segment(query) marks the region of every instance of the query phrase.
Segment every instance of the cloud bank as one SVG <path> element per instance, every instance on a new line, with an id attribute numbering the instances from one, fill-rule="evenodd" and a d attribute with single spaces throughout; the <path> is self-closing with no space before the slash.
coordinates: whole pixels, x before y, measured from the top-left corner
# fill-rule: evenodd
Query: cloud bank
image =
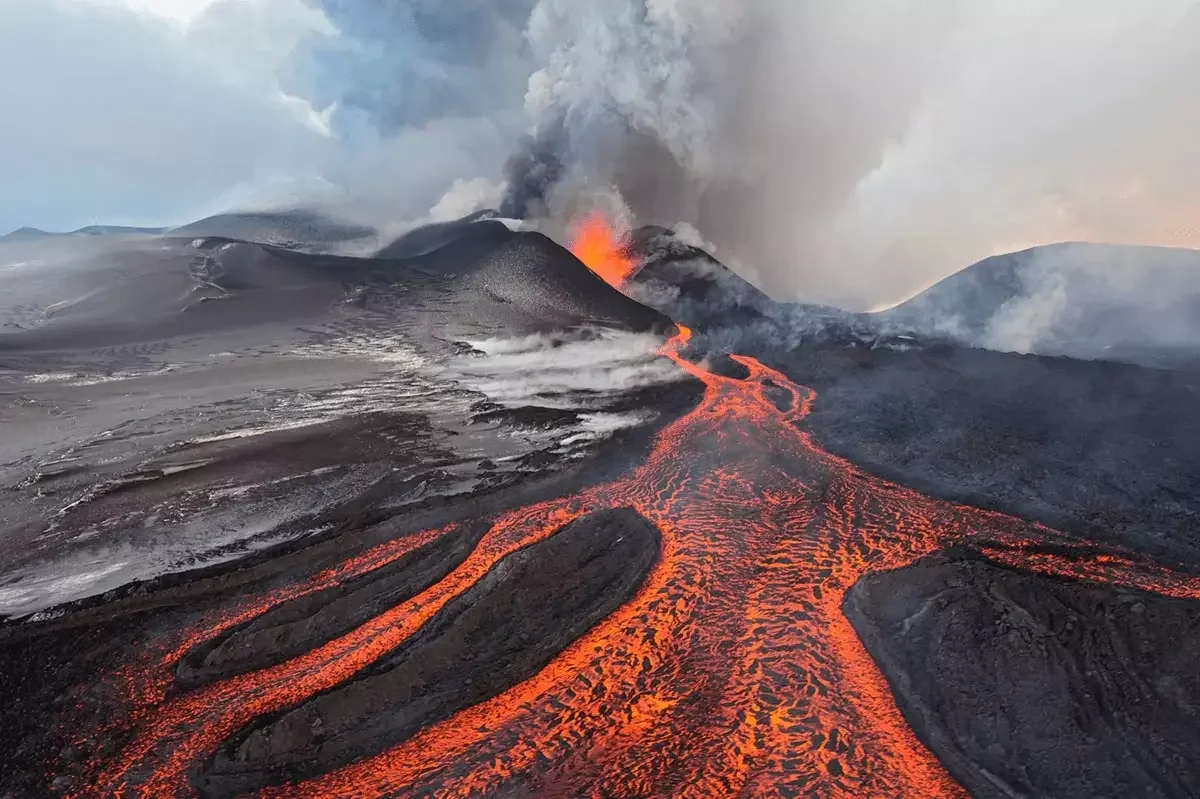
<path id="1" fill-rule="evenodd" d="M 493 199 L 506 181 L 510 208 L 545 218 L 551 228 L 596 204 L 637 223 L 689 224 L 727 260 L 776 296 L 866 308 L 898 301 L 962 266 L 996 252 L 1071 239 L 1200 246 L 1200 46 L 1200 11 L 1196 0 L 1132 3 L 1125 0 L 807 0 L 587 0 L 409 0 L 386 4 L 356 0 L 216 0 L 184 23 L 124 6 L 47 0 L 0 0 L 6 22 L 0 29 L 0 99 L 12 120 L 0 133 L 0 166 L 16 176 L 21 198 L 0 203 L 0 227 L 51 218 L 146 222 L 238 204 L 325 203 L 375 223 L 422 218 L 453 185 L 456 209 L 464 196 Z"/>

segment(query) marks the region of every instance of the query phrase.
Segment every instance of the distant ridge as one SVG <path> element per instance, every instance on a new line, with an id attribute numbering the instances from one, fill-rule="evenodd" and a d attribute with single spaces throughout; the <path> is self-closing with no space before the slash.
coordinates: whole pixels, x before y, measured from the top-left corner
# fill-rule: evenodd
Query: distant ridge
<path id="1" fill-rule="evenodd" d="M 109 225 L 89 225 L 73 231 L 68 235 L 111 235 L 136 234 L 159 235 L 170 229 L 166 227 L 152 227 Z"/>
<path id="2" fill-rule="evenodd" d="M 0 236 L 0 240 L 28 240 L 58 235 L 33 227 L 27 227 L 20 228 L 2 236 Z"/>
<path id="3" fill-rule="evenodd" d="M 332 245 L 374 237 L 377 233 L 373 228 L 332 218 L 314 211 L 298 209 L 295 210 L 262 212 L 233 212 L 214 215 L 165 231 L 170 235 L 202 238 L 217 237 L 268 244 L 305 247 L 320 250 L 325 245 Z"/>
<path id="4" fill-rule="evenodd" d="M 948 277 L 896 307 L 870 315 L 884 327 L 903 328 L 981 348 L 1077 358 L 1159 362 L 1180 357 L 1193 358 L 1200 352 L 1200 251 L 1178 248 L 1069 242 L 1043 246 L 987 258 Z"/>
<path id="5" fill-rule="evenodd" d="M 109 225 L 89 225 L 67 232 L 52 232 L 29 226 L 20 228 L 0 237 L 0 240 L 29 240 L 48 237 L 83 236 L 124 235 L 159 235 L 169 229 L 164 227 L 148 227 Z"/>

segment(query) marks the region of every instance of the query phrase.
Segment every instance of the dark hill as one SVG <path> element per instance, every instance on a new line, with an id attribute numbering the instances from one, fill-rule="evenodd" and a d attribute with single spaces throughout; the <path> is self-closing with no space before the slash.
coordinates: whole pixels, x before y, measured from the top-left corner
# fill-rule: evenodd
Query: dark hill
<path id="1" fill-rule="evenodd" d="M 1200 353 L 1200 252 L 1183 249 L 1079 243 L 1063 243 L 988 258 L 950 276 L 902 304 L 873 316 L 881 325 L 944 337 L 972 346 L 1037 354 L 1064 355 L 1079 358 L 1163 362 Z"/>
<path id="2" fill-rule="evenodd" d="M 568 251 L 539 233 L 513 232 L 502 223 L 485 221 L 441 228 L 425 238 L 442 243 L 414 258 L 358 258 L 302 252 L 290 248 L 223 238 L 157 238 L 149 241 L 80 240 L 71 257 L 40 270 L 13 275 L 7 288 L 8 313 L 0 306 L 0 351 L 77 350 L 154 341 L 261 326 L 286 325 L 273 336 L 305 325 L 344 320 L 357 314 L 383 314 L 398 329 L 420 330 L 436 340 L 464 333 L 506 336 L 591 325 L 637 330 L 667 330 L 670 323 L 658 313 L 617 292 L 593 274 Z"/>
<path id="3" fill-rule="evenodd" d="M 866 317 L 831 307 L 806 303 L 787 303 L 774 300 L 703 249 L 683 241 L 672 231 L 660 227 L 648 226 L 637 230 L 632 237 L 631 250 L 642 262 L 625 288 L 631 296 L 698 331 L 701 343 L 719 350 L 757 349 L 766 346 L 790 348 L 825 341 L 873 344 L 881 337 Z"/>
<path id="4" fill-rule="evenodd" d="M 702 249 L 682 241 L 670 230 L 653 225 L 637 229 L 632 237 L 631 251 L 641 259 L 641 265 L 628 284 L 630 293 L 665 312 L 673 318 L 696 328 L 708 328 L 718 324 L 724 326 L 739 325 L 759 320 L 771 314 L 775 304 L 768 296 Z"/>
<path id="5" fill-rule="evenodd" d="M 375 257 L 382 258 L 404 259 L 421 256 L 452 242 L 457 238 L 474 230 L 466 227 L 476 222 L 494 218 L 497 212 L 487 210 L 476 212 L 456 220 L 425 225 L 406 232 L 377 252 Z"/>
<path id="6" fill-rule="evenodd" d="M 448 315 L 437 323 L 538 331 L 592 324 L 642 331 L 670 329 L 670 319 L 613 289 L 584 266 L 573 254 L 540 233 L 512 231 L 502 222 L 483 220 L 451 228 L 458 234 L 445 244 L 421 256 L 401 262 L 434 278 L 444 304 L 430 307 Z"/>

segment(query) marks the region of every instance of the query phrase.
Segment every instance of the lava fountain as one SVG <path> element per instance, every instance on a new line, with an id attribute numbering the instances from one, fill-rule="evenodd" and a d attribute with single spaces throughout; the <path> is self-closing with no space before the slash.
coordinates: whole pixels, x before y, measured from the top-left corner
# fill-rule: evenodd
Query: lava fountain
<path id="1" fill-rule="evenodd" d="M 637 261 L 629 251 L 627 237 L 619 235 L 601 212 L 593 212 L 584 218 L 575 230 L 569 247 L 570 251 L 594 273 L 615 288 L 620 289 L 631 276 L 637 265 Z"/>
<path id="2" fill-rule="evenodd" d="M 969 544 L 1001 561 L 1047 573 L 1125 584 L 1174 596 L 1200 598 L 1200 581 L 1118 553 L 1076 556 L 1047 554 L 1043 545 L 1070 543 L 1052 530 L 1010 517 L 934 500 L 869 475 L 816 446 L 802 426 L 815 394 L 752 358 L 732 355 L 748 374 L 740 379 L 715 374 L 686 358 L 690 332 L 683 327 L 659 352 L 705 386 L 700 404 L 659 432 L 645 461 L 620 478 L 570 495 L 500 514 L 464 561 L 431 587 L 305 654 L 191 690 L 165 691 L 183 649 L 288 601 L 289 597 L 364 573 L 416 544 L 389 548 L 285 592 L 241 600 L 222 624 L 189 630 L 126 674 L 130 707 L 123 750 L 92 760 L 90 781 L 76 796 L 183 796 L 197 793 L 193 779 L 220 746 L 260 719 L 279 716 L 356 679 L 362 671 L 416 635 L 439 610 L 485 577 L 506 557 L 553 535 L 574 519 L 604 509 L 633 508 L 660 531 L 659 557 L 630 601 L 573 639 L 535 675 L 375 753 L 311 779 L 286 783 L 268 777 L 256 790 L 267 797 L 486 796 L 656 797 L 803 796 L 837 797 L 960 796 L 964 793 L 905 723 L 886 682 L 841 609 L 846 592 L 864 574 L 898 568 L 946 547 Z M 575 252 L 610 283 L 625 280 L 630 261 L 608 227 L 593 219 L 581 228 Z M 418 539 L 433 540 L 447 531 L 431 529 Z"/>

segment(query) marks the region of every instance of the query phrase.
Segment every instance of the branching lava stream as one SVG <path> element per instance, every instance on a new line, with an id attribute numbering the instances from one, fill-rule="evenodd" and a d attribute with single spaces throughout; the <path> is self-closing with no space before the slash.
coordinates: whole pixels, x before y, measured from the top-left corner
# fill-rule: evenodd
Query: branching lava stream
<path id="1" fill-rule="evenodd" d="M 321 575 L 293 591 L 249 600 L 214 627 L 187 631 L 173 652 L 128 675 L 134 737 L 117 758 L 95 764 L 91 783 L 77 795 L 192 796 L 189 774 L 244 725 L 339 685 L 413 635 L 440 608 L 484 576 L 504 556 L 553 534 L 573 518 L 606 508 L 632 507 L 660 529 L 660 557 L 633 599 L 575 640 L 534 677 L 420 732 L 382 753 L 308 781 L 268 788 L 260 795 L 275 797 L 473 796 L 720 797 L 740 796 L 933 797 L 963 794 L 902 719 L 885 680 L 841 611 L 845 591 L 865 574 L 897 568 L 948 546 L 971 543 L 999 560 L 1039 571 L 1132 585 L 1174 596 L 1200 597 L 1200 582 L 1115 555 L 1078 559 L 1027 551 L 1034 546 L 1066 540 L 1047 528 L 1000 515 L 933 500 L 868 475 L 816 446 L 800 427 L 815 395 L 750 357 L 732 357 L 749 374 L 740 379 L 718 375 L 684 358 L 690 332 L 682 327 L 660 352 L 706 386 L 697 408 L 662 429 L 644 463 L 618 480 L 501 515 L 468 558 L 437 584 L 333 641 L 292 660 L 170 697 L 163 691 L 185 647 L 301 593 L 380 565 L 443 532 L 434 530 L 363 556 L 342 572 Z"/>

